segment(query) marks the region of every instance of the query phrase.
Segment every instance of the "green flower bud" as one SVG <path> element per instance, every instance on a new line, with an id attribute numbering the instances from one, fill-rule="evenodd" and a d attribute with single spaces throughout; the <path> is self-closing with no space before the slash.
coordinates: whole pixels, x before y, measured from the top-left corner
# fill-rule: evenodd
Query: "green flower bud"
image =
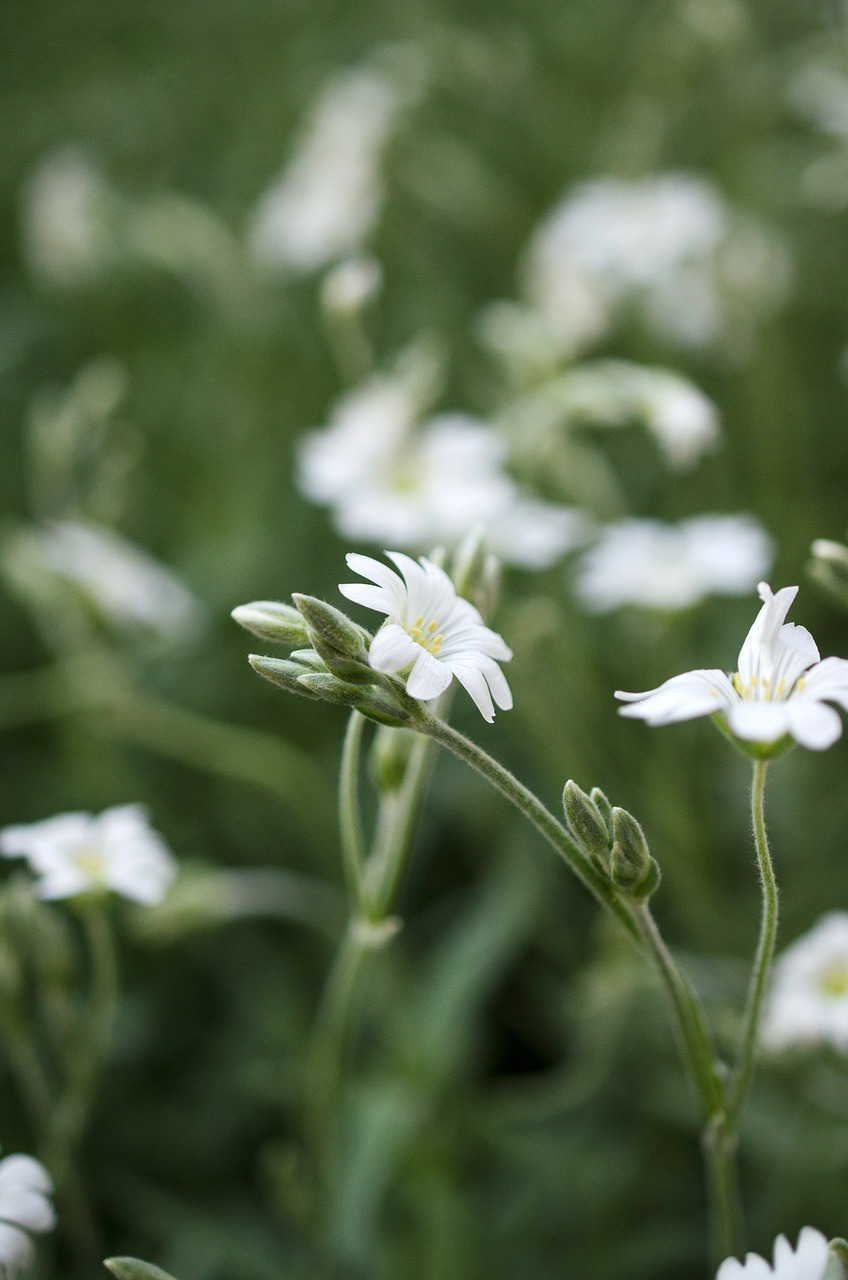
<path id="1" fill-rule="evenodd" d="M 641 826 L 633 816 L 618 806 L 612 809 L 614 840 L 610 860 L 610 875 L 615 885 L 625 894 L 637 902 L 646 901 L 657 888 L 660 882 L 660 868 L 651 855 Z"/>
<path id="2" fill-rule="evenodd" d="M 826 1269 L 824 1280 L 845 1280 L 848 1275 L 848 1241 L 842 1238 L 836 1238 L 829 1241 L 829 1249 L 831 1256 Z"/>
<path id="3" fill-rule="evenodd" d="M 301 615 L 305 619 L 309 640 L 331 673 L 344 680 L 371 683 L 374 678 L 368 659 L 369 634 L 350 619 L 342 612 L 329 604 L 314 597 L 295 593 L 293 598 Z"/>
<path id="4" fill-rule="evenodd" d="M 174 1278 L 156 1266 L 131 1257 L 116 1257 L 104 1260 L 105 1267 L 119 1280 L 174 1280 Z"/>
<path id="5" fill-rule="evenodd" d="M 299 686 L 326 701 L 338 705 L 355 706 L 365 698 L 365 691 L 362 686 L 348 683 L 330 672 L 310 671 L 301 673 L 298 682 Z"/>
<path id="6" fill-rule="evenodd" d="M 376 734 L 371 751 L 370 761 L 373 778 L 378 789 L 385 792 L 392 792 L 398 790 L 404 779 L 414 736 L 409 732 L 381 728 Z"/>
<path id="7" fill-rule="evenodd" d="M 613 825 L 612 806 L 605 794 L 599 787 L 593 787 L 590 793 L 590 797 L 598 809 L 604 821 L 609 837 L 612 842 L 613 834 Z"/>
<path id="8" fill-rule="evenodd" d="M 250 664 L 257 674 L 290 692 L 309 697 L 316 697 L 320 695 L 311 692 L 300 684 L 300 678 L 309 670 L 295 661 L 271 658 L 264 655 L 251 655 L 247 656 Z"/>
<path id="9" fill-rule="evenodd" d="M 500 563 L 497 557 L 486 550 L 485 531 L 482 526 L 476 526 L 466 536 L 457 548 L 452 559 L 450 574 L 458 594 L 472 602 L 485 620 L 490 619 L 495 610 L 500 582 Z"/>
<path id="10" fill-rule="evenodd" d="M 606 867 L 610 843 L 610 836 L 601 812 L 593 799 L 583 791 L 573 780 L 568 780 L 563 791 L 563 803 L 568 827 L 576 843 L 595 861 Z"/>
<path id="11" fill-rule="evenodd" d="M 258 601 L 236 607 L 230 615 L 241 626 L 253 634 L 271 642 L 294 646 L 305 644 L 308 639 L 307 629 L 303 618 L 295 607 L 279 602 L 265 601 Z"/>
<path id="12" fill-rule="evenodd" d="M 844 606 L 848 608 L 848 547 L 833 541 L 819 539 L 812 544 L 812 559 L 809 566 L 810 575 Z"/>

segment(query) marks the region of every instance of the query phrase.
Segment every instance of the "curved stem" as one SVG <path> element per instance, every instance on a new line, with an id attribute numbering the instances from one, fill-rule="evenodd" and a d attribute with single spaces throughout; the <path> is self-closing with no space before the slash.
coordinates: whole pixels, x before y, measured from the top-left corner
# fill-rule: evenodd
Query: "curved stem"
<path id="1" fill-rule="evenodd" d="M 338 792 L 340 835 L 344 867 L 349 891 L 356 901 L 360 900 L 362 889 L 362 878 L 365 861 L 365 853 L 359 799 L 359 771 L 362 736 L 365 718 L 354 709 L 350 716 L 343 744 Z"/>
<path id="2" fill-rule="evenodd" d="M 744 1017 L 742 1038 L 734 1078 L 734 1086 L 729 1111 L 730 1123 L 735 1127 L 749 1090 L 753 1072 L 761 1011 L 774 951 L 778 917 L 778 891 L 766 833 L 764 810 L 764 795 L 767 761 L 754 761 L 751 795 L 751 816 L 762 889 L 762 906 L 759 938 L 750 981 Z"/>
<path id="3" fill-rule="evenodd" d="M 616 917 L 635 941 L 642 941 L 641 931 L 627 906 L 622 902 L 611 883 L 599 873 L 577 848 L 566 829 L 537 797 L 504 767 L 481 748 L 445 723 L 424 712 L 415 728 L 428 735 L 469 764 L 525 815 L 545 839 L 566 862 L 597 901 Z"/>

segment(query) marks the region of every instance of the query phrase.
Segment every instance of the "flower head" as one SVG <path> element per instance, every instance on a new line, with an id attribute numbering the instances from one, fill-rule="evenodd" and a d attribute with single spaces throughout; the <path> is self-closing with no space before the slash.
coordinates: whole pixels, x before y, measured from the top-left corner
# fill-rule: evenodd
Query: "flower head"
<path id="1" fill-rule="evenodd" d="M 800 1233 L 795 1251 L 782 1234 L 775 1241 L 773 1255 L 773 1266 L 760 1256 L 749 1252 L 744 1263 L 731 1258 L 724 1261 L 717 1272 L 716 1280 L 825 1280 L 830 1277 L 829 1266 L 834 1259 L 824 1235 L 811 1227 L 804 1227 Z M 833 1276 L 837 1275 L 839 1271 L 833 1270 Z"/>
<path id="2" fill-rule="evenodd" d="M 55 1217 L 49 1197 L 53 1189 L 52 1181 L 41 1163 L 27 1155 L 13 1154 L 0 1161 L 0 1270 L 5 1278 L 30 1264 L 33 1252 L 30 1233 L 50 1231 L 55 1223 Z"/>
<path id="3" fill-rule="evenodd" d="M 61 899 L 98 891 L 111 890 L 133 900 L 150 905 L 160 902 L 175 875 L 175 861 L 161 838 L 150 826 L 142 805 L 111 807 L 96 817 L 85 813 L 67 813 L 34 824 L 8 827 L 0 832 L 0 854 L 9 857 L 25 856 L 40 878 L 34 887 L 43 899 Z"/>
<path id="4" fill-rule="evenodd" d="M 758 590 L 763 605 L 739 653 L 737 670 L 732 676 L 720 670 L 696 670 L 673 677 L 655 689 L 639 693 L 617 692 L 615 696 L 629 704 L 620 713 L 658 726 L 720 712 L 735 738 L 762 746 L 777 744 L 788 737 L 811 749 L 822 750 L 833 744 L 842 733 L 840 717 L 826 702 L 833 702 L 848 711 L 848 661 L 833 656 L 821 661 L 816 644 L 807 629 L 784 621 L 799 588 L 787 586 L 774 594 L 768 584 L 760 582 Z"/>
<path id="5" fill-rule="evenodd" d="M 785 950 L 776 963 L 760 1035 L 764 1046 L 776 1051 L 795 1046 L 809 1046 L 827 1043 L 844 1053 L 848 1051 L 848 911 L 827 913 L 813 929 Z"/>
<path id="6" fill-rule="evenodd" d="M 469 602 L 457 596 L 453 583 L 444 571 L 422 556 L 417 562 L 401 552 L 386 552 L 400 573 L 372 558 L 354 553 L 347 556 L 347 564 L 371 584 L 341 584 L 339 589 L 346 598 L 385 615 L 386 621 L 371 643 L 369 657 L 373 670 L 391 674 L 407 671 L 406 690 L 411 697 L 428 701 L 445 690 L 454 676 L 465 687 L 486 721 L 494 720 L 493 700 L 502 710 L 512 707 L 511 691 L 496 661 L 509 661 L 513 655 L 501 637 L 484 625 L 478 610 Z"/>

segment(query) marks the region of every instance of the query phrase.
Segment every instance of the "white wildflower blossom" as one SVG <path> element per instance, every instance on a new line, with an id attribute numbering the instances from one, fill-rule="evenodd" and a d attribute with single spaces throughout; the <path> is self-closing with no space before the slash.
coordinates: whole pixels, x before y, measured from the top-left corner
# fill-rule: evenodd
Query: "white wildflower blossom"
<path id="1" fill-rule="evenodd" d="M 33 1258 L 32 1234 L 50 1231 L 55 1226 L 55 1216 L 50 1198 L 53 1192 L 52 1180 L 41 1163 L 28 1155 L 14 1154 L 0 1160 L 0 1271 L 4 1277 L 10 1277 L 29 1266 Z"/>
<path id="2" fill-rule="evenodd" d="M 763 605 L 739 653 L 737 670 L 732 676 L 720 670 L 696 670 L 673 677 L 658 688 L 640 693 L 616 692 L 618 698 L 630 704 L 620 710 L 623 715 L 643 719 L 652 725 L 663 725 L 720 712 L 734 735 L 742 740 L 768 747 L 790 736 L 809 749 L 822 750 L 833 744 L 843 732 L 840 717 L 827 703 L 831 701 L 848 711 L 848 661 L 834 656 L 822 660 L 813 638 L 805 628 L 784 621 L 799 588 L 786 586 L 775 594 L 764 581 L 758 588 Z"/>
<path id="3" fill-rule="evenodd" d="M 582 555 L 577 567 L 576 592 L 584 608 L 591 613 L 604 613 L 630 605 L 661 610 L 686 609 L 710 594 L 729 595 L 744 594 L 757 584 L 772 560 L 772 544 L 767 534 L 752 517 L 745 515 L 704 515 L 673 524 L 643 519 L 630 519 L 605 527 L 596 543 Z"/>
<path id="4" fill-rule="evenodd" d="M 759 1255 L 748 1253 L 743 1264 L 732 1257 L 724 1261 L 717 1272 L 716 1280 L 837 1280 L 842 1270 L 838 1261 L 830 1252 L 827 1239 L 818 1231 L 810 1227 L 804 1227 L 800 1233 L 795 1250 L 783 1235 L 778 1236 L 774 1245 L 772 1266 Z"/>
<path id="5" fill-rule="evenodd" d="M 305 274 L 359 251 L 378 220 L 384 193 L 381 172 L 383 150 L 397 123 L 405 97 L 396 81 L 374 69 L 363 68 L 334 77 L 320 93 L 305 131 L 288 164 L 260 200 L 253 219 L 249 242 L 260 265 Z"/>
<path id="6" fill-rule="evenodd" d="M 419 421 L 424 393 L 410 378 L 378 377 L 343 398 L 335 408 L 328 428 L 309 433 L 302 442 L 298 462 L 298 485 L 308 498 L 332 506 L 334 525 L 344 537 L 418 550 L 434 545 L 455 546 L 472 526 L 482 526 L 492 549 L 503 559 L 526 568 L 546 568 L 587 537 L 587 520 L 577 511 L 530 497 L 505 473 L 506 442 L 493 427 L 467 414 L 444 413 Z"/>
<path id="7" fill-rule="evenodd" d="M 843 1053 L 848 1053 L 848 912 L 838 911 L 825 915 L 812 930 L 789 946 L 776 961 L 760 1034 L 764 1047 L 776 1051 L 797 1046 L 831 1045 Z"/>
<path id="8" fill-rule="evenodd" d="M 734 263 L 739 263 L 735 245 L 741 235 L 746 247 L 746 260 L 761 263 L 756 288 L 764 305 L 779 287 L 783 257 L 774 240 L 755 224 L 732 213 L 716 188 L 703 178 L 685 173 L 668 173 L 632 182 L 603 178 L 584 183 L 567 195 L 538 227 L 527 249 L 523 274 L 524 294 L 531 305 L 544 317 L 549 330 L 565 354 L 581 350 L 608 333 L 626 309 L 635 308 L 647 326 L 663 339 L 694 348 L 712 343 L 721 335 L 727 320 L 728 293 L 740 292 L 736 302 L 743 302 L 747 293 L 737 290 Z M 749 257 L 755 240 L 758 252 Z"/>
<path id="9" fill-rule="evenodd" d="M 176 864 L 162 838 L 152 829 L 143 806 L 132 804 L 110 808 L 97 816 L 79 812 L 63 814 L 33 824 L 8 827 L 0 832 L 0 854 L 7 857 L 25 857 L 38 877 L 35 888 L 41 898 L 50 900 L 109 890 L 136 901 L 150 905 L 161 902 L 176 873 Z"/>
<path id="10" fill-rule="evenodd" d="M 18 579 L 23 574 L 49 587 L 51 582 L 73 589 L 91 609 L 107 623 L 121 630 L 141 630 L 165 639 L 178 639 L 192 630 L 198 622 L 200 611 L 198 602 L 174 574 L 139 548 L 108 529 L 90 522 L 66 520 L 53 522 L 41 529 L 22 530 L 9 541 L 4 557 L 7 569 Z"/>
<path id="11" fill-rule="evenodd" d="M 70 145 L 46 156 L 30 176 L 24 188 L 22 216 L 22 232 L 24 253 L 33 272 L 48 283 L 64 287 L 83 283 L 97 274 L 111 250 L 112 230 L 110 225 L 117 199 L 104 175 L 82 148 Z"/>
<path id="12" fill-rule="evenodd" d="M 394 674 L 408 671 L 405 688 L 411 697 L 427 701 L 441 694 L 456 676 L 488 722 L 494 720 L 494 701 L 501 710 L 512 707 L 511 691 L 497 661 L 509 661 L 513 655 L 500 636 L 484 625 L 478 610 L 469 602 L 457 596 L 453 583 L 444 571 L 422 556 L 417 562 L 400 552 L 385 552 L 399 572 L 368 556 L 348 554 L 347 565 L 369 583 L 341 584 L 339 589 L 346 598 L 386 616 L 386 621 L 371 642 L 369 658 L 373 670 Z"/>

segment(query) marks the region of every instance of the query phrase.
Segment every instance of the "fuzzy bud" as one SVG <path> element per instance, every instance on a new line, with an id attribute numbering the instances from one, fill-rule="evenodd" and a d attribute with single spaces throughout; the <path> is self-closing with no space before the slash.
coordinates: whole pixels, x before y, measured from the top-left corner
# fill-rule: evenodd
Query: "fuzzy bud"
<path id="1" fill-rule="evenodd" d="M 370 762 L 373 779 L 378 789 L 384 792 L 393 792 L 399 789 L 404 780 L 414 737 L 412 733 L 382 728 L 376 734 L 371 751 Z"/>
<path id="2" fill-rule="evenodd" d="M 295 593 L 293 599 L 306 624 L 309 640 L 331 673 L 346 681 L 371 683 L 375 677 L 368 661 L 368 644 L 371 638 L 366 631 L 333 606 L 314 597 Z"/>
<path id="3" fill-rule="evenodd" d="M 174 1280 L 174 1278 L 156 1266 L 131 1257 L 115 1257 L 103 1261 L 106 1267 L 117 1280 Z"/>
<path id="4" fill-rule="evenodd" d="M 264 655 L 251 655 L 247 656 L 250 664 L 259 675 L 289 692 L 309 697 L 319 697 L 300 684 L 300 678 L 310 670 L 295 661 L 271 658 Z"/>
<path id="5" fill-rule="evenodd" d="M 590 798 L 594 803 L 599 811 L 603 819 L 611 842 L 613 837 L 613 823 L 612 806 L 605 794 L 599 787 L 593 787 L 590 793 Z"/>
<path id="6" fill-rule="evenodd" d="M 660 881 L 660 868 L 651 855 L 641 826 L 633 816 L 618 806 L 612 809 L 614 840 L 610 860 L 610 872 L 612 880 L 621 891 L 637 902 L 646 901 L 657 888 Z"/>
<path id="7" fill-rule="evenodd" d="M 563 803 L 568 827 L 575 841 L 592 859 L 605 867 L 609 855 L 610 837 L 601 812 L 593 799 L 583 791 L 572 779 L 565 784 L 563 795 Z"/>
<path id="8" fill-rule="evenodd" d="M 253 634 L 270 642 L 293 646 L 303 645 L 309 640 L 306 625 L 302 616 L 294 607 L 280 602 L 266 601 L 257 601 L 235 608 L 230 615 L 242 627 Z"/>

